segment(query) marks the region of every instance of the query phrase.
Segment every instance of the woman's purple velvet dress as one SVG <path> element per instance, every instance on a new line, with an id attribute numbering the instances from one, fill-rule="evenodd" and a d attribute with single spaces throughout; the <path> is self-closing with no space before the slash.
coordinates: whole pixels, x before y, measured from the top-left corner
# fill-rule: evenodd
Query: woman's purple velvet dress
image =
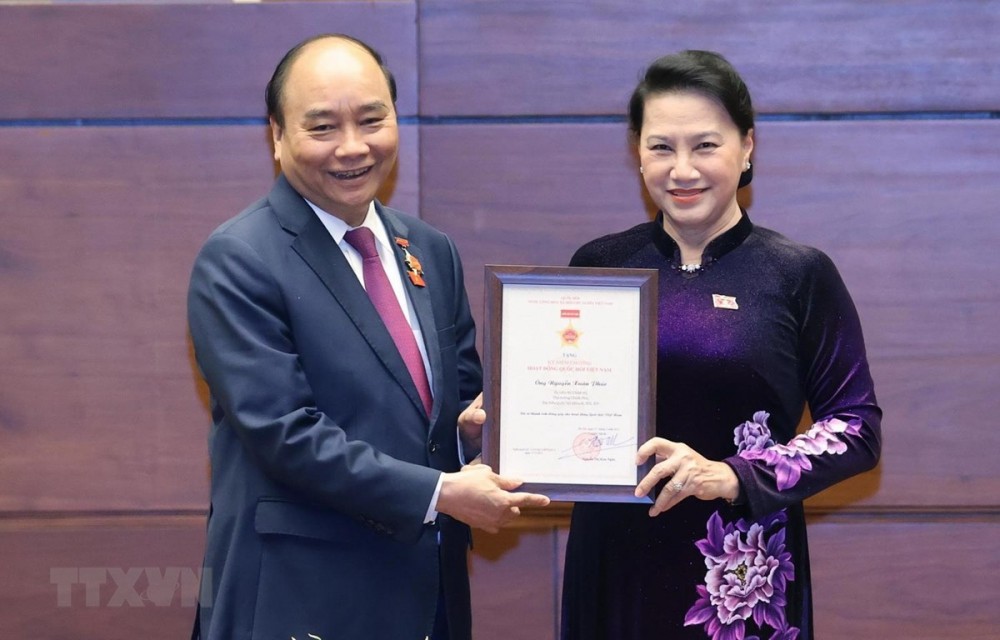
<path id="1" fill-rule="evenodd" d="M 881 410 L 877 406 L 857 310 L 834 264 L 821 251 L 792 242 L 776 232 L 753 225 L 745 213 L 739 223 L 705 247 L 702 271 L 688 275 L 678 270 L 680 251 L 658 220 L 589 242 L 572 257 L 573 266 L 659 269 L 657 435 L 687 444 L 707 458 L 728 462 L 740 479 L 741 495 L 735 504 L 689 498 L 654 519 L 643 504 L 580 503 L 575 505 L 567 549 L 563 590 L 562 636 L 564 640 L 699 639 L 729 640 L 813 638 L 809 560 L 802 500 L 838 482 L 873 467 L 879 459 Z M 796 435 L 806 404 L 813 418 Z"/>

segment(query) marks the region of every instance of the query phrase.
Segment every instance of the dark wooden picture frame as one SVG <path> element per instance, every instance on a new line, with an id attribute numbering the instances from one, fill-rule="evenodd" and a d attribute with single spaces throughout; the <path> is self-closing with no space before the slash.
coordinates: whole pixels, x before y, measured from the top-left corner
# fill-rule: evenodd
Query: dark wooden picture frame
<path id="1" fill-rule="evenodd" d="M 501 399 L 503 392 L 502 371 L 504 286 L 511 284 L 540 286 L 563 290 L 576 287 L 634 288 L 639 294 L 639 324 L 638 383 L 635 393 L 637 416 L 635 448 L 655 435 L 655 424 L 657 297 L 658 274 L 656 270 L 638 269 L 525 266 L 521 265 L 485 265 L 484 375 L 484 407 L 488 415 L 483 434 L 483 461 L 499 474 L 504 475 L 504 462 L 501 458 L 501 430 L 504 418 L 501 412 Z M 631 485 L 536 482 L 527 481 L 519 490 L 544 494 L 557 501 L 606 502 L 650 502 L 650 498 L 635 498 L 634 493 L 635 484 L 648 473 L 654 463 L 652 459 L 636 468 L 635 480 Z"/>

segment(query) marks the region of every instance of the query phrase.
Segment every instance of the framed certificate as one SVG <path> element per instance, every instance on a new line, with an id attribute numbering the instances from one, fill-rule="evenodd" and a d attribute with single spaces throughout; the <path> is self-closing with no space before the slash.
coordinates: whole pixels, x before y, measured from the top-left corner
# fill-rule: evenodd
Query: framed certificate
<path id="1" fill-rule="evenodd" d="M 483 434 L 483 460 L 498 473 L 525 481 L 521 490 L 545 494 L 555 501 L 650 502 L 633 496 L 635 485 L 651 468 L 653 460 L 638 468 L 635 461 L 637 447 L 655 434 L 657 275 L 656 270 L 487 265 L 484 346 L 485 374 L 484 407 L 488 415 Z"/>

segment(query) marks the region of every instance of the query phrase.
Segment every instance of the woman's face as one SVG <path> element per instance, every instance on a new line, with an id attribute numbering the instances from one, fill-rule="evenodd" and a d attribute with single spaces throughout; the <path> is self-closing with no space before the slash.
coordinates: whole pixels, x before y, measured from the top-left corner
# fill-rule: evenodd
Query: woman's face
<path id="1" fill-rule="evenodd" d="M 735 224 L 740 216 L 736 195 L 740 175 L 745 168 L 753 147 L 752 130 L 744 137 L 721 104 L 697 92 L 681 91 L 651 95 L 646 101 L 638 148 L 645 185 L 652 199 L 664 213 L 665 223 L 683 235 L 693 234 L 712 237 Z"/>

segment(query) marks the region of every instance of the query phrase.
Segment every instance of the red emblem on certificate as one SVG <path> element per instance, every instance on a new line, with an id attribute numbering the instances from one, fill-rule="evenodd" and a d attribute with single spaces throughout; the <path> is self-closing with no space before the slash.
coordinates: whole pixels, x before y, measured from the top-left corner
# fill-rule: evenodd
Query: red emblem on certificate
<path id="1" fill-rule="evenodd" d="M 570 346 L 577 347 L 581 332 L 574 328 L 572 322 L 572 318 L 580 318 L 581 313 L 579 309 L 560 309 L 560 317 L 570 319 L 569 324 L 563 329 L 559 333 L 562 342 L 562 346 Z"/>

